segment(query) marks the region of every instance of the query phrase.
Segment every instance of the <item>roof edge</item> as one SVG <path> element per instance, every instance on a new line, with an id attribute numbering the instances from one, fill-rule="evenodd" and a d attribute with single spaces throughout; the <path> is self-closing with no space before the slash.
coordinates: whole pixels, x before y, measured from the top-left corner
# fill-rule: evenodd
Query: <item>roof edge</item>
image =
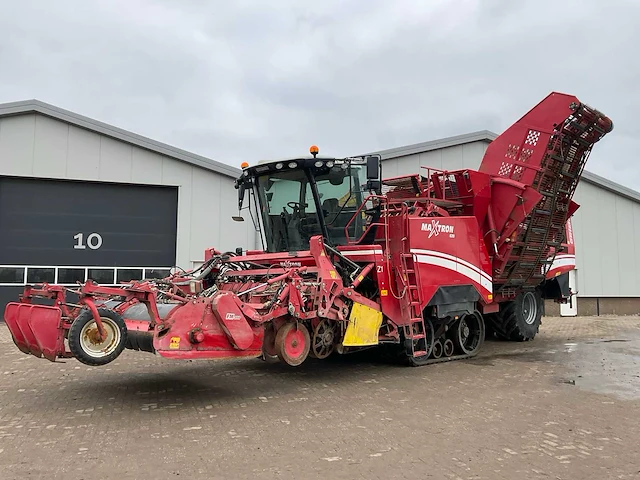
<path id="1" fill-rule="evenodd" d="M 488 130 L 483 130 L 465 134 L 404 146 L 369 153 L 369 155 L 376 154 L 381 155 L 383 161 L 388 159 L 411 155 L 435 150 L 443 148 L 448 148 L 478 141 L 485 141 L 489 143 L 496 139 L 499 135 Z M 604 189 L 640 204 L 640 192 L 627 187 L 586 170 L 583 170 L 581 180 Z"/>
<path id="2" fill-rule="evenodd" d="M 370 152 L 366 155 L 380 155 L 383 160 L 420 153 L 446 148 L 479 141 L 492 142 L 498 135 L 488 130 L 482 130 L 474 132 L 453 136 L 447 137 L 440 139 L 424 142 L 398 147 Z"/>
<path id="3" fill-rule="evenodd" d="M 593 173 L 585 170 L 583 170 L 581 179 L 588 183 L 592 184 L 630 200 L 640 203 L 640 192 L 634 190 L 617 183 Z"/>
<path id="4" fill-rule="evenodd" d="M 35 99 L 0 104 L 0 118 L 23 114 L 36 113 L 50 117 L 139 147 L 189 164 L 215 172 L 229 177 L 236 178 L 241 174 L 241 170 L 214 160 L 168 145 L 114 126 Z"/>

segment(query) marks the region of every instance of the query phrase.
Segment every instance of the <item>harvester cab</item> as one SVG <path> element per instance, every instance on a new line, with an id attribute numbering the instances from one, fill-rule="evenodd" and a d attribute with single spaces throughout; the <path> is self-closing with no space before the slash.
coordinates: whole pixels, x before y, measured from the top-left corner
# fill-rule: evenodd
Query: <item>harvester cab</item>
<path id="1" fill-rule="evenodd" d="M 91 281 L 72 289 L 59 285 L 27 286 L 19 301 L 7 304 L 4 317 L 17 347 L 24 352 L 53 361 L 60 357 L 73 357 L 88 365 L 104 365 L 116 359 L 125 348 L 153 352 L 167 358 L 188 359 L 250 357 L 298 366 L 310 357 L 320 359 L 374 347 L 385 350 L 415 366 L 476 356 L 488 332 L 515 342 L 534 339 L 541 323 L 543 300 L 567 301 L 565 273 L 575 265 L 570 219 L 578 206 L 572 199 L 592 147 L 614 128 L 609 118 L 570 95 L 552 92 L 490 144 L 478 170 L 445 171 L 427 168 L 425 172 L 382 179 L 380 156 L 322 158 L 314 145 L 310 156 L 245 165 L 236 183 L 240 212 L 248 198 L 248 211 L 262 235 L 263 248 L 226 252 L 207 248 L 203 265 L 193 271 L 176 273 L 162 279 L 133 281 L 116 287 L 99 285 Z M 34 299 L 47 299 L 51 304 L 43 305 Z"/>
<path id="2" fill-rule="evenodd" d="M 324 242 L 333 247 L 347 245 L 350 239 L 358 239 L 360 244 L 368 239 L 361 238 L 371 221 L 379 219 L 380 205 L 375 205 L 371 195 L 381 194 L 381 160 L 379 156 L 354 157 L 343 158 L 319 157 L 317 147 L 313 146 L 309 149 L 312 155 L 307 157 L 261 162 L 253 167 L 243 163 L 243 172 L 237 182 L 239 210 L 243 208 L 245 197 L 248 191 L 249 213 L 260 230 L 265 252 L 295 252 L 309 249 L 310 239 L 316 235 L 322 236 Z M 365 202 L 369 202 L 369 208 L 361 208 Z"/>

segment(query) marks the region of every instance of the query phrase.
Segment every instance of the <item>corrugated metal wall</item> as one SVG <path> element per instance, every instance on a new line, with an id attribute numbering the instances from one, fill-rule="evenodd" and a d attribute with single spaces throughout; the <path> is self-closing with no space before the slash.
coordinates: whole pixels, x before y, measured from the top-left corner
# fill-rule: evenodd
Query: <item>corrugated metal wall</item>
<path id="1" fill-rule="evenodd" d="M 574 216 L 573 224 L 575 232 L 578 296 L 616 297 L 629 296 L 640 297 L 640 204 L 582 180 L 578 186 L 574 199 L 581 206 Z M 439 169 L 451 170 L 463 168 L 478 168 L 488 145 L 488 142 L 475 142 L 401 157 L 386 159 L 383 163 L 383 176 L 388 177 L 426 171 L 420 167 L 431 167 Z"/>
<path id="2" fill-rule="evenodd" d="M 573 223 L 576 241 L 576 263 L 578 271 L 578 287 L 579 296 L 617 297 L 626 296 L 640 296 L 640 204 L 592 184 L 581 182 L 578 187 L 574 199 L 581 206 L 574 216 Z"/>
<path id="3" fill-rule="evenodd" d="M 238 246 L 255 249 L 256 235 L 251 220 L 240 223 L 232 221 L 231 217 L 237 210 L 237 192 L 233 186 L 233 179 L 81 128 L 38 114 L 25 114 L 0 119 L 0 175 L 147 184 L 179 186 L 177 241 L 177 265 L 189 269 L 193 262 L 202 261 L 205 248 L 215 247 L 221 250 L 234 250 Z"/>

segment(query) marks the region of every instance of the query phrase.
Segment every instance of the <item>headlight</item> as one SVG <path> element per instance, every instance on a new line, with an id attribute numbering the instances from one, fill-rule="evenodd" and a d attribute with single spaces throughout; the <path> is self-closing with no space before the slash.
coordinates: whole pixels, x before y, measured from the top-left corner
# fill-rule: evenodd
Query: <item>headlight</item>
<path id="1" fill-rule="evenodd" d="M 288 164 L 289 168 L 293 168 L 292 169 L 297 167 L 297 163 L 295 162 L 291 162 Z"/>
<path id="2" fill-rule="evenodd" d="M 283 168 L 283 163 L 277 163 L 275 166 L 275 168 L 279 170 Z"/>
<path id="3" fill-rule="evenodd" d="M 323 166 L 323 162 L 321 161 L 316 161 L 314 164 L 315 167 L 319 168 Z"/>
<path id="4" fill-rule="evenodd" d="M 334 161 L 330 160 L 326 162 L 326 166 L 330 168 L 334 166 Z"/>

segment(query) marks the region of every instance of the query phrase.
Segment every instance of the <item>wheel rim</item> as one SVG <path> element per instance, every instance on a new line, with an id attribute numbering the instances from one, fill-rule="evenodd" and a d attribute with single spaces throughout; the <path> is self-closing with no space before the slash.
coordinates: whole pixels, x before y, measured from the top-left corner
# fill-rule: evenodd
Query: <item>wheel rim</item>
<path id="1" fill-rule="evenodd" d="M 276 336 L 276 349 L 278 357 L 284 362 L 289 365 L 294 366 L 300 365 L 308 356 L 310 349 L 310 337 L 307 329 L 303 324 L 287 323 L 280 328 Z"/>
<path id="2" fill-rule="evenodd" d="M 452 356 L 454 352 L 454 345 L 451 339 L 447 339 L 444 343 L 443 347 L 444 353 L 445 356 L 448 357 Z"/>
<path id="3" fill-rule="evenodd" d="M 537 303 L 535 297 L 531 292 L 527 292 L 523 298 L 522 310 L 524 319 L 527 325 L 534 325 L 537 315 Z"/>
<path id="4" fill-rule="evenodd" d="M 304 337 L 300 330 L 296 330 L 292 329 L 285 337 L 285 342 L 283 346 L 283 350 L 285 354 L 291 357 L 295 358 L 299 357 L 303 354 L 305 347 L 305 342 Z"/>
<path id="5" fill-rule="evenodd" d="M 432 352 L 433 357 L 437 359 L 442 357 L 443 351 L 443 346 L 441 341 L 437 340 L 434 344 L 433 349 L 433 354 Z"/>
<path id="6" fill-rule="evenodd" d="M 477 313 L 464 315 L 458 322 L 457 327 L 456 334 L 454 338 L 456 346 L 461 350 L 463 354 L 472 354 L 478 351 L 484 340 L 485 334 L 484 319 Z"/>
<path id="7" fill-rule="evenodd" d="M 335 344 L 335 325 L 326 320 L 322 320 L 316 327 L 314 330 L 311 352 L 315 358 L 323 359 L 329 356 L 333 351 Z"/>
<path id="8" fill-rule="evenodd" d="M 88 355 L 95 358 L 99 358 L 107 356 L 117 350 L 121 340 L 121 332 L 117 324 L 107 317 L 101 317 L 101 321 L 106 334 L 106 338 L 100 342 L 99 337 L 99 333 L 97 325 L 93 320 L 84 325 L 80 333 L 79 343 L 83 351 Z"/>

